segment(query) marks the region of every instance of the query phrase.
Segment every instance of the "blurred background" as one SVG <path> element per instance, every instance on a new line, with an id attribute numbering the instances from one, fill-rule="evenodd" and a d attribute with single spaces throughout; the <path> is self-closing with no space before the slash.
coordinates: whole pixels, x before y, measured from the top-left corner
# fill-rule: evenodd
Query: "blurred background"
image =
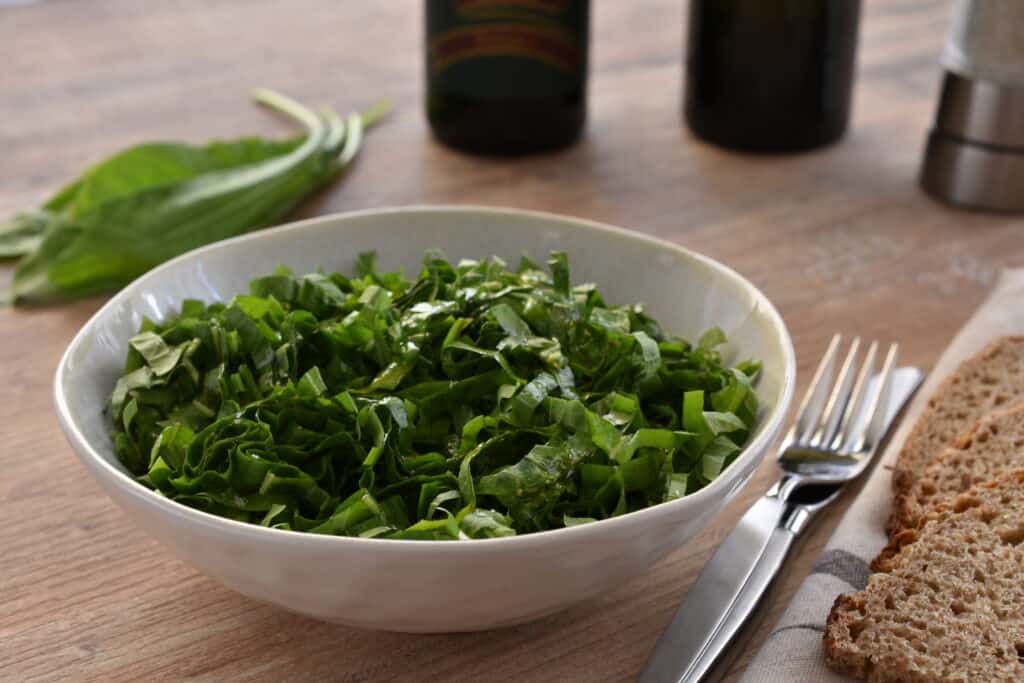
<path id="1" fill-rule="evenodd" d="M 941 68 L 937 65 L 952 5 L 945 0 L 868 0 L 863 6 L 851 126 L 840 143 L 808 154 L 779 157 L 735 154 L 697 141 L 681 118 L 686 3 L 676 0 L 592 3 L 588 122 L 580 143 L 563 151 L 509 160 L 466 156 L 432 140 L 424 114 L 424 5 L 416 0 L 368 2 L 313 0 L 184 0 L 150 3 L 109 0 L 43 0 L 0 8 L 0 149 L 0 215 L 36 204 L 89 163 L 133 143 L 161 139 L 204 140 L 250 133 L 281 136 L 291 131 L 248 103 L 248 91 L 257 86 L 272 87 L 310 104 L 329 103 L 345 112 L 385 96 L 393 100 L 394 112 L 369 139 L 366 151 L 344 182 L 306 205 L 300 215 L 395 204 L 446 202 L 503 205 L 575 214 L 670 238 L 726 261 L 754 280 L 786 312 L 817 299 L 823 338 L 856 308 L 856 318 L 881 305 L 896 307 L 911 334 L 916 321 L 952 332 L 959 316 L 948 316 L 943 298 L 952 290 L 974 292 L 964 306 L 975 304 L 1016 236 L 1008 218 L 949 210 L 927 198 L 916 185 L 924 144 L 934 113 Z M 909 296 L 891 299 L 892 283 L 874 278 L 875 271 L 899 265 L 899 289 Z M 975 228 L 991 233 L 985 243 L 963 241 Z M 923 222 L 927 230 L 899 230 L 896 226 Z"/>

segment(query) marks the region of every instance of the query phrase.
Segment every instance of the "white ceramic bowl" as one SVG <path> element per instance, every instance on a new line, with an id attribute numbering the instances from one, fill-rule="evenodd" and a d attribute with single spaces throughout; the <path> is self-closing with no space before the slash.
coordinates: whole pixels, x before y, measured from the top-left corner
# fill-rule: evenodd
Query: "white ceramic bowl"
<path id="1" fill-rule="evenodd" d="M 517 623 L 555 612 L 631 579 L 697 533 L 748 480 L 777 431 L 792 394 L 795 359 L 787 330 L 773 306 L 748 280 L 713 260 L 665 242 L 588 221 L 541 213 L 471 207 L 411 207 L 326 216 L 218 243 L 186 254 L 142 276 L 111 299 L 76 336 L 58 366 L 55 384 L 56 411 L 72 447 L 103 488 L 134 521 L 195 568 L 243 594 L 313 617 L 368 628 L 416 632 L 472 631 Z M 375 248 L 382 268 L 418 272 L 424 250 L 438 247 L 453 259 L 498 255 L 513 263 L 525 251 L 542 263 L 550 249 L 567 250 L 574 282 L 594 281 L 611 303 L 644 302 L 669 332 L 693 339 L 711 325 L 720 325 L 730 338 L 726 356 L 759 358 L 765 366 L 757 390 L 762 409 L 756 430 L 740 457 L 710 485 L 690 496 L 611 519 L 575 527 L 506 538 L 456 542 L 408 541 L 323 536 L 270 529 L 220 518 L 167 500 L 133 481 L 116 459 L 103 406 L 124 362 L 128 341 L 145 315 L 158 320 L 175 311 L 184 297 L 225 300 L 246 290 L 248 281 L 283 264 L 301 273 L 322 267 L 350 273 L 357 253 Z"/>

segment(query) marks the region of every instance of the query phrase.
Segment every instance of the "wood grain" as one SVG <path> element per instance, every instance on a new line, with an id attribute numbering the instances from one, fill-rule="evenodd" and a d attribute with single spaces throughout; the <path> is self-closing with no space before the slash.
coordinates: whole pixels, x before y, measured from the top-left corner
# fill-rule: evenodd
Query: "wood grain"
<path id="1" fill-rule="evenodd" d="M 729 153 L 695 142 L 679 119 L 684 3 L 673 0 L 595 3 L 589 125 L 582 144 L 562 153 L 509 161 L 463 157 L 431 141 L 421 112 L 421 3 L 303 0 L 55 1 L 0 7 L 0 216 L 37 203 L 86 164 L 127 144 L 152 139 L 202 140 L 248 132 L 284 134 L 283 126 L 247 103 L 247 89 L 263 85 L 346 110 L 388 94 L 397 112 L 368 139 L 367 153 L 343 183 L 303 207 L 302 215 L 409 203 L 469 203 L 533 208 L 579 215 L 655 234 L 721 259 L 752 279 L 778 306 L 793 333 L 803 378 L 836 330 L 902 342 L 903 361 L 928 367 L 983 296 L 1002 266 L 1024 264 L 1021 218 L 954 211 L 923 196 L 916 183 L 924 138 L 936 102 L 937 56 L 946 26 L 947 1 L 879 0 L 866 2 L 852 130 L 839 146 L 793 157 L 751 157 Z M 242 598 L 184 566 L 136 528 L 99 490 L 67 448 L 51 411 L 50 380 L 61 351 L 101 299 L 58 308 L 0 313 L 0 681 L 94 680 L 631 681 L 698 570 L 741 513 L 770 483 L 774 467 L 767 461 L 749 486 L 706 531 L 650 571 L 594 602 L 531 624 L 477 635 L 421 636 L 372 633 L 315 622 Z M 813 562 L 850 495 L 815 527 L 720 674 L 734 681 Z"/>

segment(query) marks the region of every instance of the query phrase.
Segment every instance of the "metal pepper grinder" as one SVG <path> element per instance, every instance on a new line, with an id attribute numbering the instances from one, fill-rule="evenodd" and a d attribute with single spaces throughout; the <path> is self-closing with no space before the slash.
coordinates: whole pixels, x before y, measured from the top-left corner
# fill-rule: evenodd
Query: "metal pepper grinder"
<path id="1" fill-rule="evenodd" d="M 951 29 L 940 60 L 945 72 L 936 118 L 928 139 L 920 183 L 928 193 L 944 201 L 973 208 L 1024 213 L 1024 0 L 955 0 Z"/>

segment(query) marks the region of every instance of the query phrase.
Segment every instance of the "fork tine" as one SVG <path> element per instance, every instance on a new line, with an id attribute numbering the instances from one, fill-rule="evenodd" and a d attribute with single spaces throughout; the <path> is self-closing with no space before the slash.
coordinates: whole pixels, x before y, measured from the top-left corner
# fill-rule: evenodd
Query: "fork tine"
<path id="1" fill-rule="evenodd" d="M 855 362 L 860 344 L 860 337 L 855 337 L 844 360 L 837 377 L 821 418 L 819 427 L 811 441 L 811 446 L 816 447 L 831 443 L 845 411 L 850 395 L 855 373 Z"/>
<path id="2" fill-rule="evenodd" d="M 853 390 L 846 406 L 842 420 L 836 433 L 830 443 L 832 450 L 848 450 L 862 437 L 863 429 L 855 431 L 858 426 L 863 427 L 863 422 L 860 418 L 863 413 L 862 408 L 867 398 L 870 379 L 874 369 L 878 346 L 877 340 L 870 344 L 865 356 Z"/>
<path id="3" fill-rule="evenodd" d="M 817 368 L 807 391 L 801 403 L 796 420 L 786 439 L 786 443 L 805 443 L 813 434 L 817 426 L 831 383 L 831 377 L 836 353 L 840 340 L 840 335 L 836 334 L 832 338 L 824 355 Z"/>
<path id="4" fill-rule="evenodd" d="M 890 347 L 880 373 L 877 392 L 874 399 L 866 434 L 866 442 L 861 448 L 872 447 L 881 439 L 884 434 L 890 394 L 892 387 L 892 377 L 898 351 L 898 344 L 893 343 Z"/>

